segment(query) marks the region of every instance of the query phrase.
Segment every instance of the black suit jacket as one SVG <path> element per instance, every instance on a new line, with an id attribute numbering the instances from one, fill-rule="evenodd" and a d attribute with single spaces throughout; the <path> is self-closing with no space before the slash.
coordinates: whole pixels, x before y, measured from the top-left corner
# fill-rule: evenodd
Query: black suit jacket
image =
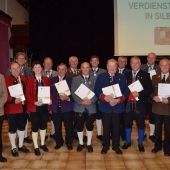
<path id="1" fill-rule="evenodd" d="M 139 98 L 138 96 L 139 100 L 137 101 L 136 102 L 136 107 L 137 107 L 136 109 L 140 111 L 141 110 L 145 110 L 146 108 L 147 97 L 151 94 L 153 90 L 152 87 L 152 83 L 150 78 L 150 74 L 145 72 L 146 71 L 139 70 L 139 71 L 136 76 L 136 80 L 139 80 L 141 84 L 142 85 L 144 90 L 143 89 L 140 93 L 139 91 Z M 127 83 L 129 86 L 132 82 L 132 71 L 129 72 L 124 75 L 126 75 Z"/>

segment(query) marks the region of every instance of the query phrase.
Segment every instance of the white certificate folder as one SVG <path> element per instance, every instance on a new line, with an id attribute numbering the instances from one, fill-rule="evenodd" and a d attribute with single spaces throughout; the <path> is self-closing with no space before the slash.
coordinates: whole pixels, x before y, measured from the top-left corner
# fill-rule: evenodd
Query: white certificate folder
<path id="1" fill-rule="evenodd" d="M 64 94 L 68 96 L 71 94 L 70 90 L 66 81 L 67 80 L 62 80 L 64 81 L 61 81 L 57 83 L 55 83 L 55 86 L 59 94 L 62 94 L 60 95 Z"/>
<path id="2" fill-rule="evenodd" d="M 43 104 L 49 104 L 50 102 L 50 87 L 48 86 L 39 86 L 38 89 L 38 101 L 42 101 Z"/>
<path id="3" fill-rule="evenodd" d="M 162 83 L 158 83 L 158 94 L 159 98 L 166 98 L 170 97 L 170 84 Z"/>
<path id="4" fill-rule="evenodd" d="M 81 84 L 75 92 L 75 94 L 81 98 L 82 100 L 86 99 L 90 99 L 89 100 L 95 95 L 93 91 L 92 91 L 87 87 L 83 84 Z"/>
<path id="5" fill-rule="evenodd" d="M 113 96 L 111 97 L 116 98 L 122 96 L 122 95 L 119 84 L 114 84 L 116 85 L 112 85 L 107 87 L 102 88 L 102 90 L 103 94 Z"/>
<path id="6" fill-rule="evenodd" d="M 24 97 L 23 90 L 21 84 L 15 84 L 17 85 L 13 85 L 8 87 L 9 91 L 11 97 L 20 98 L 21 98 L 21 101 L 24 101 L 25 99 L 25 95 Z"/>

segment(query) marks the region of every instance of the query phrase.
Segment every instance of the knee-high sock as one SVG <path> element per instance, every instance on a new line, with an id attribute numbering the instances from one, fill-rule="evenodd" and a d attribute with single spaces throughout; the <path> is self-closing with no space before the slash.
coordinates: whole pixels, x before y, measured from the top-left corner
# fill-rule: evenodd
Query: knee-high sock
<path id="1" fill-rule="evenodd" d="M 83 131 L 81 132 L 77 132 L 79 140 L 79 142 L 82 146 L 83 144 Z"/>
<path id="2" fill-rule="evenodd" d="M 16 138 L 16 133 L 12 134 L 8 132 L 8 134 L 10 141 L 12 149 L 16 148 L 15 140 Z"/>
<path id="3" fill-rule="evenodd" d="M 126 135 L 126 142 L 129 143 L 131 142 L 131 138 L 132 128 L 127 128 L 125 129 Z"/>
<path id="4" fill-rule="evenodd" d="M 46 128 L 45 130 L 40 130 L 41 145 L 43 146 L 44 144 L 46 132 Z"/>
<path id="5" fill-rule="evenodd" d="M 54 124 L 52 119 L 51 121 L 51 135 L 55 134 L 55 129 Z"/>
<path id="6" fill-rule="evenodd" d="M 18 131 L 19 143 L 19 144 L 20 149 L 23 145 L 23 143 L 25 131 L 19 131 L 18 129 L 17 133 Z"/>
<path id="7" fill-rule="evenodd" d="M 155 125 L 153 124 L 149 124 L 150 128 L 150 136 L 153 136 L 154 134 L 155 129 Z"/>
<path id="8" fill-rule="evenodd" d="M 38 140 L 37 142 L 38 138 L 38 132 L 32 132 L 32 137 L 34 145 L 34 148 L 38 148 Z"/>
<path id="9" fill-rule="evenodd" d="M 101 134 L 102 120 L 100 119 L 96 119 L 97 133 L 97 135 L 101 135 Z"/>
<path id="10" fill-rule="evenodd" d="M 92 133 L 92 131 L 88 131 L 87 129 L 87 146 L 90 145 L 91 145 Z"/>
<path id="11" fill-rule="evenodd" d="M 27 137 L 28 127 L 28 119 L 25 127 L 24 139 L 25 138 Z"/>
<path id="12" fill-rule="evenodd" d="M 143 142 L 143 140 L 145 132 L 144 130 L 140 130 L 139 128 L 138 133 L 138 144 L 142 144 Z"/>

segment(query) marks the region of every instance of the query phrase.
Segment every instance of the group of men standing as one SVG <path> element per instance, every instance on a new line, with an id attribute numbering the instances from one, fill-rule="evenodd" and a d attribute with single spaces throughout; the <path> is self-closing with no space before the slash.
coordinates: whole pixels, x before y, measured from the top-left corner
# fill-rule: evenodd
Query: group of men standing
<path id="1" fill-rule="evenodd" d="M 93 148 L 91 143 L 93 128 L 93 124 L 96 116 L 97 134 L 97 138 L 101 140 L 103 145 L 101 153 L 106 154 L 111 144 L 110 139 L 112 140 L 112 149 L 118 154 L 123 154 L 120 148 L 120 136 L 125 142 L 121 149 L 128 149 L 131 145 L 131 137 L 133 121 L 135 119 L 138 129 L 138 146 L 140 153 L 145 151 L 143 143 L 145 132 L 145 121 L 146 113 L 149 112 L 150 133 L 149 138 L 155 145 L 151 152 L 155 153 L 164 148 L 164 156 L 170 156 L 170 98 L 160 98 L 158 95 L 158 83 L 170 83 L 170 74 L 169 76 L 170 62 L 168 59 L 161 59 L 159 66 L 155 64 L 156 56 L 153 52 L 148 54 L 146 64 L 142 65 L 139 57 L 135 56 L 130 59 L 130 65 L 132 70 L 125 68 L 127 61 L 127 57 L 123 56 L 118 57 L 118 62 L 114 59 L 109 59 L 106 64 L 107 70 L 102 69 L 98 67 L 99 63 L 99 57 L 95 55 L 90 58 L 90 63 L 86 62 L 81 63 L 80 69 L 77 69 L 78 59 L 76 56 L 71 56 L 69 59 L 70 68 L 67 68 L 66 64 L 62 63 L 57 66 L 57 71 L 52 70 L 53 61 L 49 56 L 44 59 L 43 65 L 38 61 L 33 62 L 32 66 L 33 76 L 30 70 L 24 67 L 26 60 L 24 53 L 20 52 L 16 54 L 16 63 L 12 63 L 7 73 L 8 76 L 4 80 L 2 75 L 1 99 L 2 98 L 0 108 L 3 116 L 3 107 L 6 101 L 5 112 L 7 114 L 9 125 L 9 129 L 8 133 L 12 149 L 11 152 L 14 157 L 19 156 L 18 151 L 26 153 L 30 151 L 24 146 L 23 142 L 34 143 L 34 152 L 36 156 L 41 155 L 37 141 L 38 137 L 38 129 L 40 129 L 40 134 L 41 142 L 40 147 L 44 152 L 48 152 L 48 148 L 45 144 L 47 125 L 49 113 L 52 113 L 51 128 L 52 131 L 50 137 L 54 138 L 56 142 L 55 150 L 63 146 L 64 142 L 67 146 L 68 150 L 72 150 L 73 137 L 79 140 L 79 144 L 77 148 L 78 153 L 82 151 L 84 147 L 84 142 L 86 142 L 88 152 L 93 152 Z M 50 86 L 51 91 L 50 104 L 42 104 L 38 99 L 38 86 Z M 27 101 L 23 101 L 19 98 L 11 97 L 7 87 L 20 83 Z M 90 99 L 86 98 L 82 99 L 74 93 L 81 84 L 83 84 L 96 94 Z M 101 89 L 115 84 L 119 84 L 122 96 L 114 98 L 110 95 L 105 95 Z M 54 84 L 64 80 L 66 80 L 72 95 L 59 94 Z M 136 81 L 138 79 L 144 89 L 140 92 L 134 91 L 130 92 L 128 86 Z M 32 126 L 31 130 L 32 140 L 27 136 L 28 116 L 29 114 Z M 6 159 L 2 155 L 2 140 L 0 137 L 0 161 L 5 163 Z M 65 142 L 62 134 L 62 120 L 66 131 Z M 162 125 L 164 122 L 164 142 L 162 142 Z M 156 74 L 152 77 L 148 74 L 151 70 L 155 70 Z M 86 136 L 83 137 L 84 124 L 86 124 Z M 16 133 L 18 136 L 18 149 L 15 142 Z M 0 121 L 0 133 L 2 128 L 2 121 Z M 102 133 L 102 124 L 103 126 L 103 136 Z"/>

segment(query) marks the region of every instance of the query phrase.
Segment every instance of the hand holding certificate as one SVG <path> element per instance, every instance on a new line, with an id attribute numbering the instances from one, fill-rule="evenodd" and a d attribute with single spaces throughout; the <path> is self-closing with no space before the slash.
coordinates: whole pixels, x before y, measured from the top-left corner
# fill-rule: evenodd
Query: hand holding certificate
<path id="1" fill-rule="evenodd" d="M 57 83 L 55 83 L 55 86 L 59 94 L 62 95 L 64 94 L 68 96 L 71 94 L 70 90 L 66 81 L 67 80 L 62 80 L 64 81 L 61 81 Z"/>
<path id="2" fill-rule="evenodd" d="M 162 83 L 158 83 L 158 96 L 162 101 L 162 98 L 166 98 L 170 97 L 170 84 Z"/>
<path id="3" fill-rule="evenodd" d="M 109 95 L 114 98 L 116 98 L 122 96 L 121 90 L 120 89 L 119 84 L 114 84 L 116 85 L 107 86 L 109 87 L 102 88 L 103 94 L 108 95 Z"/>
<path id="4" fill-rule="evenodd" d="M 151 80 L 152 78 L 152 76 L 157 74 L 154 68 L 153 70 L 150 70 L 149 72 Z"/>
<path id="5" fill-rule="evenodd" d="M 50 104 L 50 87 L 48 86 L 39 86 L 38 89 L 38 99 L 39 103 L 48 104 Z"/>
<path id="6" fill-rule="evenodd" d="M 93 92 L 83 84 L 81 84 L 75 92 L 75 94 L 81 98 L 82 100 L 86 99 L 90 99 L 89 100 L 95 95 L 94 92 Z"/>
<path id="7" fill-rule="evenodd" d="M 129 88 L 131 92 L 139 92 L 143 90 L 143 86 L 141 84 L 139 80 L 136 81 L 128 86 L 128 88 Z M 139 100 L 139 98 L 137 97 L 134 99 Z"/>
<path id="8" fill-rule="evenodd" d="M 8 87 L 9 91 L 11 97 L 20 98 L 22 102 L 23 101 L 25 100 L 25 95 L 24 97 L 23 90 L 21 84 L 15 84 L 17 85 L 13 85 Z"/>

